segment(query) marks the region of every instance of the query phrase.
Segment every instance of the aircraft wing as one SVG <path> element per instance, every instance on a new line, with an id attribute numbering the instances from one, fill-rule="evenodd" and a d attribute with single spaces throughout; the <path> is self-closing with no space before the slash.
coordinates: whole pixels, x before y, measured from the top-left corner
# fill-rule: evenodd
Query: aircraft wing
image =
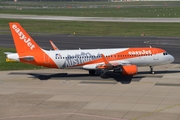
<path id="1" fill-rule="evenodd" d="M 96 66 L 96 68 L 103 69 L 110 69 L 117 68 L 121 66 L 131 65 L 130 61 L 122 61 L 118 62 L 114 61 L 108 61 L 106 57 L 102 54 L 101 55 L 104 62 L 104 64 L 101 64 L 101 63 Z"/>
<path id="2" fill-rule="evenodd" d="M 117 69 L 121 69 L 123 75 L 133 75 L 137 74 L 137 70 L 138 72 L 137 67 L 136 65 L 132 65 L 129 61 L 123 61 L 117 62 L 113 61 L 109 62 L 103 54 L 101 54 L 103 61 L 104 59 L 104 64 L 98 64 L 96 67 L 96 68 L 101 69 L 113 69 L 113 70 Z"/>

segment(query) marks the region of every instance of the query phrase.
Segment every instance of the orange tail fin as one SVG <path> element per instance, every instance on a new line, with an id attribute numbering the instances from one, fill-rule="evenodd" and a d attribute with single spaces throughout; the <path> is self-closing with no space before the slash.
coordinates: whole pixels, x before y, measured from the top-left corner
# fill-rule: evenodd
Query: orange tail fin
<path id="1" fill-rule="evenodd" d="M 14 41 L 14 42 L 16 49 L 17 53 L 29 52 L 39 50 L 41 49 L 38 45 L 30 36 L 23 28 L 19 23 L 15 22 L 10 22 L 9 24 L 10 28 Z"/>

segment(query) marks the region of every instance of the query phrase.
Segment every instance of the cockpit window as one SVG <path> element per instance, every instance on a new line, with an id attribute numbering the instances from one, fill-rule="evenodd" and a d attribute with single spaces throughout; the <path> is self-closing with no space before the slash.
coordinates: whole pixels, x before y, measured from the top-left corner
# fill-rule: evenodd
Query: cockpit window
<path id="1" fill-rule="evenodd" d="M 166 52 L 164 52 L 163 55 L 168 55 L 168 53 Z"/>

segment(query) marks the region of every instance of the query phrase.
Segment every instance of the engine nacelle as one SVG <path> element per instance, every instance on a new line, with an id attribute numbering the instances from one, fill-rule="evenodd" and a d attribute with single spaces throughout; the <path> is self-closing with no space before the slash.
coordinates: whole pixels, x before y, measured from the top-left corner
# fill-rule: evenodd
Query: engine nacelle
<path id="1" fill-rule="evenodd" d="M 136 75 L 138 71 L 138 70 L 136 65 L 124 65 L 126 66 L 122 66 L 122 74 L 124 75 L 133 76 L 131 75 Z"/>

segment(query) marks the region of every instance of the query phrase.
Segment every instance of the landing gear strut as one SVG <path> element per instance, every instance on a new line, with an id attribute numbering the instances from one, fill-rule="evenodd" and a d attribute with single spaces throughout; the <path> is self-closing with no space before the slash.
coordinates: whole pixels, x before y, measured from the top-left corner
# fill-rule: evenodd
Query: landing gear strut
<path id="1" fill-rule="evenodd" d="M 150 72 L 151 74 L 155 74 L 155 72 L 153 70 L 153 66 L 150 66 Z"/>

